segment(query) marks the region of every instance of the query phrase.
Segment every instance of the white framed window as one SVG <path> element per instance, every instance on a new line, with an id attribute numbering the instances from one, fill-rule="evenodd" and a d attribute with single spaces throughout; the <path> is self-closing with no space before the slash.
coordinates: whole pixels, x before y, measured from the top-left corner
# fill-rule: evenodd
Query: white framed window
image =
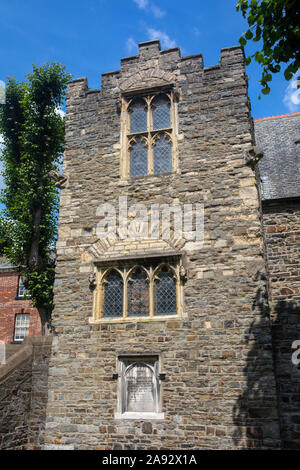
<path id="1" fill-rule="evenodd" d="M 161 392 L 159 370 L 159 357 L 155 355 L 151 356 L 146 355 L 144 356 L 118 356 L 118 399 L 117 410 L 115 414 L 115 419 L 164 419 L 164 414 L 161 410 Z"/>
<path id="2" fill-rule="evenodd" d="M 21 276 L 19 276 L 18 283 L 18 297 L 20 297 L 21 298 L 25 296 L 26 292 L 25 288 L 23 284 L 23 281 Z"/>
<path id="3" fill-rule="evenodd" d="M 29 335 L 30 315 L 31 314 L 26 314 L 22 313 L 20 314 L 16 314 L 15 319 L 14 337 L 14 341 L 23 341 L 25 337 Z"/>

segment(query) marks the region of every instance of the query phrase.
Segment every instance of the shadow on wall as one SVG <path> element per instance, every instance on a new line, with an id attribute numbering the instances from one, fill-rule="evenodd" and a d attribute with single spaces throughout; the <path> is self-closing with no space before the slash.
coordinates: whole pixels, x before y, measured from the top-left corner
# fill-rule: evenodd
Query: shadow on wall
<path id="1" fill-rule="evenodd" d="M 282 447 L 288 449 L 300 449 L 300 299 L 290 299 L 276 302 L 274 307 L 275 319 L 272 326 L 272 334 L 275 363 L 275 369 L 277 385 L 279 406 L 279 412 L 281 431 Z M 298 342 L 299 346 L 293 347 L 294 343 Z"/>
<path id="2" fill-rule="evenodd" d="M 258 287 L 252 309 L 259 312 L 259 319 L 253 321 L 246 334 L 246 342 L 252 346 L 247 356 L 246 365 L 244 372 L 246 379 L 246 389 L 240 396 L 233 409 L 233 418 L 236 428 L 234 432 L 233 439 L 236 446 L 248 448 L 275 448 L 300 449 L 300 366 L 292 362 L 293 350 L 292 346 L 295 341 L 300 340 L 300 300 L 282 300 L 275 303 L 272 307 L 271 313 L 268 303 L 266 287 Z M 270 312 L 272 319 L 270 323 Z M 257 274 L 257 278 L 261 275 Z"/>
<path id="3" fill-rule="evenodd" d="M 239 397 L 233 409 L 233 421 L 236 427 L 233 436 L 234 444 L 239 447 L 250 448 L 280 448 L 280 436 L 278 420 L 278 411 L 274 373 L 274 366 L 273 353 L 270 324 L 270 314 L 268 302 L 266 284 L 266 279 L 259 271 L 256 275 L 256 281 L 260 281 L 260 285 L 257 290 L 252 306 L 252 311 L 255 312 L 255 318 L 246 332 L 244 340 L 250 347 L 246 360 L 246 365 L 244 368 L 244 374 L 246 378 L 246 386 L 243 393 Z"/>

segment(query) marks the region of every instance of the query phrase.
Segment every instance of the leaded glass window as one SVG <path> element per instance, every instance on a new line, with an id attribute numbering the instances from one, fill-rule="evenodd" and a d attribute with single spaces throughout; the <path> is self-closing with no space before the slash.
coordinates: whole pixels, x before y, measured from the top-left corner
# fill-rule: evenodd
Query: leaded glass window
<path id="1" fill-rule="evenodd" d="M 143 141 L 139 140 L 139 141 L 133 143 L 130 150 L 130 176 L 133 177 L 147 175 L 148 171 L 148 150 Z"/>
<path id="2" fill-rule="evenodd" d="M 147 106 L 144 100 L 137 100 L 133 102 L 133 103 L 130 107 L 129 111 L 130 115 L 130 133 L 136 133 L 143 132 L 147 130 Z"/>
<path id="3" fill-rule="evenodd" d="M 156 278 L 155 295 L 155 315 L 176 315 L 176 281 L 173 273 L 168 271 L 168 270 L 165 266 L 159 273 Z"/>
<path id="4" fill-rule="evenodd" d="M 172 156 L 171 143 L 169 139 L 163 136 L 158 138 L 154 146 L 154 173 L 156 174 L 170 172 L 172 171 Z"/>
<path id="5" fill-rule="evenodd" d="M 104 316 L 115 317 L 122 317 L 123 309 L 123 282 L 120 274 L 115 270 L 111 270 L 108 274 L 104 282 Z"/>
<path id="6" fill-rule="evenodd" d="M 126 161 L 121 166 L 121 170 L 122 176 L 131 177 L 136 177 L 157 174 L 168 173 L 177 169 L 178 162 L 176 146 L 174 146 L 175 138 L 175 131 L 174 127 L 175 119 L 174 111 L 175 107 L 172 90 L 150 94 L 144 94 L 137 97 L 123 99 L 123 108 L 127 115 L 122 124 L 126 137 L 124 134 L 124 143 L 126 140 L 126 149 L 122 149 L 122 159 Z"/>
<path id="7" fill-rule="evenodd" d="M 128 281 L 129 286 L 128 291 L 129 291 L 128 300 L 128 316 L 149 316 L 149 284 L 146 273 L 138 267 L 130 277 L 129 282 Z"/>
<path id="8" fill-rule="evenodd" d="M 170 102 L 168 98 L 164 95 L 160 95 L 155 99 L 153 101 L 152 111 L 153 121 L 153 128 L 154 130 L 170 128 L 171 127 L 170 114 Z"/>
<path id="9" fill-rule="evenodd" d="M 138 319 L 145 320 L 157 317 L 169 316 L 181 316 L 182 312 L 181 299 L 182 294 L 181 287 L 181 262 L 179 256 L 168 257 L 144 259 L 142 264 L 137 264 L 128 260 L 115 261 L 113 267 L 107 267 L 110 261 L 103 261 L 104 267 L 100 264 L 97 269 L 96 284 L 94 295 L 94 321 L 133 321 Z"/>

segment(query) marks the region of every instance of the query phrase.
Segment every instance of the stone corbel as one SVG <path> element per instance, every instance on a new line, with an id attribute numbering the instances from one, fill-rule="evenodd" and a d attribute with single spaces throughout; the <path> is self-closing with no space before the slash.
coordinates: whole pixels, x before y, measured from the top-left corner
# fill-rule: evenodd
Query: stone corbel
<path id="1" fill-rule="evenodd" d="M 97 273 L 93 272 L 91 273 L 90 274 L 88 279 L 89 281 L 89 287 L 92 292 L 96 287 L 96 274 Z"/>
<path id="2" fill-rule="evenodd" d="M 184 265 L 182 263 L 180 266 L 179 275 L 180 273 L 180 278 L 183 283 L 185 283 L 187 279 L 187 271 Z"/>
<path id="3" fill-rule="evenodd" d="M 116 105 L 116 110 L 118 114 L 121 114 L 122 108 L 122 104 L 121 99 L 118 99 Z"/>
<path id="4" fill-rule="evenodd" d="M 68 177 L 61 174 L 53 170 L 51 170 L 48 174 L 55 182 L 55 186 L 60 189 L 64 189 L 66 186 L 68 181 Z"/>
<path id="5" fill-rule="evenodd" d="M 248 165 L 254 170 L 256 165 L 263 156 L 263 150 L 260 148 L 256 146 L 252 146 L 245 154 L 245 160 L 247 165 Z"/>
<path id="6" fill-rule="evenodd" d="M 180 100 L 181 95 L 180 90 L 176 85 L 173 90 L 174 101 L 177 102 L 181 101 Z"/>

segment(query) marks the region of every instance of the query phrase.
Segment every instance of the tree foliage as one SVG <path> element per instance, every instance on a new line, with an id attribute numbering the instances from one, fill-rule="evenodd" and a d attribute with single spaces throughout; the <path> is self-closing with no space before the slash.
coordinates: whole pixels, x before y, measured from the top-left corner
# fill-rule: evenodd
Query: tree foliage
<path id="1" fill-rule="evenodd" d="M 7 82 L 5 103 L 0 108 L 0 131 L 4 139 L 4 148 L 2 154 L 5 188 L 2 192 L 1 201 L 5 206 L 0 227 L 0 237 L 5 243 L 5 237 L 11 241 L 3 249 L 3 253 L 14 265 L 19 266 L 27 290 L 40 313 L 43 326 L 49 329 L 50 317 L 53 306 L 54 250 L 57 233 L 58 192 L 50 172 L 57 171 L 64 144 L 64 120 L 57 111 L 63 102 L 67 83 L 71 77 L 62 65 L 55 63 L 41 66 L 33 66 L 33 72 L 27 75 L 27 80 L 18 84 L 14 78 L 9 78 Z"/>
<path id="2" fill-rule="evenodd" d="M 249 28 L 241 37 L 239 41 L 242 46 L 246 45 L 248 40 L 256 42 L 262 40 L 262 48 L 250 56 L 246 58 L 246 64 L 249 65 L 252 58 L 261 65 L 263 69 L 261 78 L 262 94 L 269 94 L 270 90 L 269 83 L 272 79 L 272 74 L 280 72 L 283 63 L 287 64 L 284 70 L 284 75 L 286 80 L 290 80 L 300 67 L 300 53 L 299 49 L 300 37 L 300 3 L 296 0 L 239 0 L 236 6 L 237 11 L 241 11 L 243 17 L 247 19 Z"/>

